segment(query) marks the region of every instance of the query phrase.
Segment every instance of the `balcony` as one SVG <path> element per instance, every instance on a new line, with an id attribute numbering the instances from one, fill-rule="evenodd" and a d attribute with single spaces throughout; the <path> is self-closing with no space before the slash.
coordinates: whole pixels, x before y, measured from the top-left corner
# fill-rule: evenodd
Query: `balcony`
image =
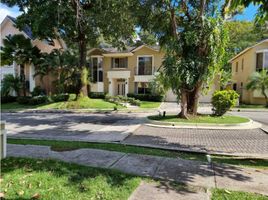
<path id="1" fill-rule="evenodd" d="M 154 77 L 155 67 L 151 68 L 143 69 L 145 68 L 141 69 L 140 67 L 139 71 L 137 67 L 136 66 L 135 71 L 134 82 L 150 82 L 152 81 Z"/>

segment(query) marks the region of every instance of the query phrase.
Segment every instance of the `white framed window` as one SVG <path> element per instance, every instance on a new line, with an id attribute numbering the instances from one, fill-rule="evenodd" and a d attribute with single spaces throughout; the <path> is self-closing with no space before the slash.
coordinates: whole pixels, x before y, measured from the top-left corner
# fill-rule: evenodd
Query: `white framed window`
<path id="1" fill-rule="evenodd" d="M 91 56 L 91 68 L 90 72 L 91 74 L 90 73 L 92 80 L 92 82 L 103 82 L 103 57 L 101 56 Z"/>
<path id="2" fill-rule="evenodd" d="M 257 51 L 256 54 L 256 71 L 260 71 L 264 69 L 268 69 L 268 49 L 264 49 L 266 50 Z"/>
<path id="3" fill-rule="evenodd" d="M 144 55 L 140 56 L 137 56 L 137 75 L 152 75 L 153 73 L 153 69 L 154 57 L 151 55 Z"/>

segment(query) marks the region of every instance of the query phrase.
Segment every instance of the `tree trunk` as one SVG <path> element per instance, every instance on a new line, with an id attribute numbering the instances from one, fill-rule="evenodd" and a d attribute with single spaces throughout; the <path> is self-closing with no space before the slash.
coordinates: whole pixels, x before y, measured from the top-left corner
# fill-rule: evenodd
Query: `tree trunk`
<path id="1" fill-rule="evenodd" d="M 181 111 L 178 116 L 178 117 L 186 119 L 188 119 L 187 114 L 187 92 L 184 90 L 182 90 L 181 93 Z"/>
<path id="2" fill-rule="evenodd" d="M 268 107 L 268 97 L 265 92 L 266 87 L 265 89 L 263 86 L 262 90 L 262 94 L 263 94 L 265 98 L 266 104 L 265 106 Z"/>
<path id="3" fill-rule="evenodd" d="M 87 74 L 85 74 L 87 70 L 86 67 L 86 46 L 85 35 L 83 34 L 81 34 L 79 38 L 80 38 L 79 45 L 79 68 L 81 71 L 81 86 L 80 91 L 79 91 L 82 96 L 88 96 L 88 92 L 87 87 L 88 83 L 87 82 L 87 77 L 84 81 L 85 76 L 87 76 Z"/>
<path id="4" fill-rule="evenodd" d="M 202 84 L 202 82 L 198 82 L 193 92 L 191 92 L 189 96 L 188 101 L 190 101 L 190 105 L 188 102 L 188 108 L 187 108 L 189 113 L 191 113 L 193 115 L 197 115 L 198 106 L 199 102 L 200 93 Z"/>

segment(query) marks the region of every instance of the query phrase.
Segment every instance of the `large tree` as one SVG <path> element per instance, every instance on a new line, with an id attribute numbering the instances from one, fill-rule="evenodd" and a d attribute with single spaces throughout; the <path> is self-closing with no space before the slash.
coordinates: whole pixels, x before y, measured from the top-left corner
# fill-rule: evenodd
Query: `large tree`
<path id="1" fill-rule="evenodd" d="M 167 1 L 157 0 L 146 0 L 139 1 L 138 12 L 139 21 L 142 28 L 155 34 L 159 40 L 161 46 L 166 52 L 163 64 L 163 71 L 166 81 L 177 96 L 181 106 L 180 117 L 187 118 L 188 114 L 197 115 L 198 102 L 201 91 L 209 85 L 214 79 L 221 64 L 225 49 L 227 38 L 225 30 L 224 32 L 223 20 L 217 12 L 220 12 L 219 3 L 222 1 L 202 0 L 198 1 L 186 0 Z M 229 3 L 222 6 L 229 6 Z M 224 7 L 222 10 L 226 10 Z"/>
<path id="2" fill-rule="evenodd" d="M 99 1 L 95 0 L 32 0 L 4 0 L 1 2 L 11 6 L 17 5 L 23 13 L 17 18 L 17 26 L 22 29 L 25 24 L 30 26 L 34 35 L 41 39 L 48 38 L 62 38 L 67 43 L 68 47 L 72 47 L 75 42 L 79 55 L 78 66 L 80 69 L 80 78 L 85 76 L 81 73 L 86 73 L 86 54 L 88 46 L 94 46 L 98 43 L 98 39 L 102 36 L 108 41 L 117 46 L 122 47 L 124 46 L 124 41 L 128 40 L 132 35 L 134 31 L 134 18 L 130 15 L 131 0 L 124 0 L 124 4 L 120 1 L 114 0 Z M 83 95 L 87 95 L 87 82 L 81 81 L 81 87 L 80 91 Z"/>

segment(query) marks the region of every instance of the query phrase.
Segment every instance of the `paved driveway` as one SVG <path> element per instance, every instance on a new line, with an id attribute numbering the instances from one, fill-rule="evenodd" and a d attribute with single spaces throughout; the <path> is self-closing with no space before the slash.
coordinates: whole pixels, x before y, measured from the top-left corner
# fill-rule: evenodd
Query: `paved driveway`
<path id="1" fill-rule="evenodd" d="M 136 115 L 120 114 L 101 114 L 79 113 L 2 113 L 2 119 L 7 122 L 6 128 L 9 136 L 18 137 L 25 137 L 51 139 L 73 140 L 90 141 L 120 141 L 129 135 L 129 133 L 139 126 L 140 121 L 140 117 Z"/>
<path id="2" fill-rule="evenodd" d="M 268 136 L 265 132 L 260 129 L 244 130 L 220 130 L 198 129 L 182 129 L 166 128 L 152 127 L 144 125 L 138 129 L 130 136 L 126 138 L 123 142 L 127 144 L 133 144 L 147 146 L 167 148 L 181 150 L 192 151 L 196 151 L 210 153 L 224 153 L 245 156 L 257 156 L 264 157 L 268 158 Z"/>

